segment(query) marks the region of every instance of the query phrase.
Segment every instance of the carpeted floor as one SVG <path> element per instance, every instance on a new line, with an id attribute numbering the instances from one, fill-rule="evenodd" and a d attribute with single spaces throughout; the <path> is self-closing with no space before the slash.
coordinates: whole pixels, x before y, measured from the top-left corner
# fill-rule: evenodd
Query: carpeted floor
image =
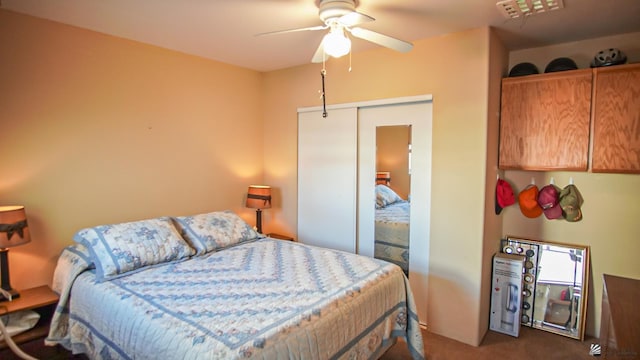
<path id="1" fill-rule="evenodd" d="M 597 343 L 597 339 L 587 339 L 583 342 L 547 332 L 526 327 L 522 327 L 518 338 L 491 331 L 488 331 L 481 345 L 477 347 L 471 346 L 448 338 L 424 331 L 423 332 L 426 360 L 456 360 L 460 359 L 485 360 L 491 359 L 508 360 L 537 360 L 553 360 L 557 359 L 568 360 L 593 359 L 589 354 L 590 343 Z M 42 340 L 21 345 L 22 349 L 29 354 L 39 359 L 56 360 L 87 360 L 85 356 L 73 356 L 60 347 L 46 347 L 42 345 Z M 400 341 L 382 356 L 381 360 L 410 360 L 411 358 L 405 342 Z M 2 349 L 0 353 L 0 360 L 20 360 L 8 349 Z"/>
<path id="2" fill-rule="evenodd" d="M 493 359 L 553 360 L 557 359 L 568 360 L 595 359 L 589 353 L 591 343 L 598 343 L 597 339 L 587 338 L 582 342 L 574 339 L 527 327 L 522 327 L 518 338 L 513 337 L 492 331 L 488 331 L 480 346 L 476 347 L 425 331 L 423 331 L 423 338 L 425 345 L 425 354 L 427 360 L 455 360 L 462 359 L 485 360 Z M 411 357 L 404 342 L 399 342 L 383 355 L 382 360 L 409 360 Z"/>

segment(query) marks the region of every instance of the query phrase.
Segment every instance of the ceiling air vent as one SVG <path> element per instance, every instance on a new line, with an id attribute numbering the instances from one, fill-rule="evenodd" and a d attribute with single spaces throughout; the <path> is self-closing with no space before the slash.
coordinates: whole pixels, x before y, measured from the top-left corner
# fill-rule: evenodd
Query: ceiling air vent
<path id="1" fill-rule="evenodd" d="M 496 5 L 502 14 L 507 18 L 515 19 L 542 13 L 563 8 L 563 0 L 504 0 L 502 1 L 498 1 Z"/>

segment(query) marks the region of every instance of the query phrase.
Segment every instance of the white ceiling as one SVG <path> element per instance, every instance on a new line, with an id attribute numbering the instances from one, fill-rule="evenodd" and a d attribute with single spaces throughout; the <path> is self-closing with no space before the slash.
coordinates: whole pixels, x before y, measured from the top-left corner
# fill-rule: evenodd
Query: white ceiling
<path id="1" fill-rule="evenodd" d="M 325 31 L 301 32 L 264 36 L 254 36 L 260 33 L 288 29 L 322 25 L 318 17 L 317 0 L 0 0 L 0 8 L 48 19 L 120 37 L 138 41 L 260 71 L 269 71 L 309 63 Z M 412 41 L 487 25 L 495 27 L 508 49 L 514 50 L 618 34 L 640 31 L 640 0 L 564 0 L 564 8 L 521 19 L 509 20 L 500 13 L 495 0 L 359 0 L 357 10 L 377 20 L 362 27 L 407 41 Z M 353 39 L 353 53 L 378 46 L 359 39 Z"/>

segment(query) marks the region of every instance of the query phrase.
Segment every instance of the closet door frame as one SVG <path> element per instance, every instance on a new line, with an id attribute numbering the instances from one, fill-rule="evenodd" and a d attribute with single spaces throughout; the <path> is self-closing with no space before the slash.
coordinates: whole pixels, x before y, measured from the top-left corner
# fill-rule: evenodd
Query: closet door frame
<path id="1" fill-rule="evenodd" d="M 359 141 L 358 160 L 358 174 L 359 178 L 358 191 L 358 253 L 373 257 L 375 248 L 375 186 L 376 148 L 376 129 L 381 126 L 411 125 L 411 132 L 412 158 L 410 184 L 411 199 L 410 204 L 409 263 L 409 279 L 416 304 L 420 323 L 426 326 L 430 233 L 432 134 L 432 101 L 426 101 L 398 103 L 377 106 L 361 107 L 359 112 L 358 137 Z"/>

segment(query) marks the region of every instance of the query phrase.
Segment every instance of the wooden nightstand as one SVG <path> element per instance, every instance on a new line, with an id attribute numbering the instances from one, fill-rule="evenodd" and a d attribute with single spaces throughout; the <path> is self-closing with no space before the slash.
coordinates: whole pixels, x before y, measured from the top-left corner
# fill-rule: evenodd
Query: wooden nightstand
<path id="1" fill-rule="evenodd" d="M 268 237 L 276 239 L 291 241 L 295 241 L 293 237 L 290 237 L 288 236 L 275 233 L 270 233 L 265 235 L 269 236 Z"/>
<path id="2" fill-rule="evenodd" d="M 51 290 L 47 285 L 37 287 L 20 291 L 20 297 L 12 301 L 0 301 L 0 316 L 11 313 L 23 310 L 34 310 L 40 314 L 40 318 L 35 327 L 25 332 L 15 335 L 12 338 L 16 344 L 27 342 L 39 338 L 44 338 L 48 333 L 51 318 L 59 298 L 57 294 Z M 9 346 L 3 341 L 0 341 L 0 349 L 4 349 Z"/>

